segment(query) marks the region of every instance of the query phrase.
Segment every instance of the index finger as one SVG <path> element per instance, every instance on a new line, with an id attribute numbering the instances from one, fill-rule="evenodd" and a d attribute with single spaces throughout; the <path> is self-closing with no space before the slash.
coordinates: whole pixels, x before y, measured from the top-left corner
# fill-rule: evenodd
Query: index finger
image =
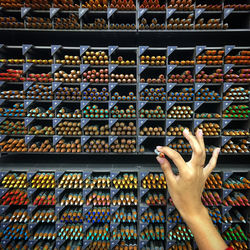
<path id="1" fill-rule="evenodd" d="M 178 152 L 174 150 L 169 147 L 165 146 L 164 147 L 158 146 L 157 145 L 157 150 L 160 152 L 162 152 L 172 160 L 178 169 L 180 174 L 184 172 L 186 165 L 186 163 L 182 157 Z"/>

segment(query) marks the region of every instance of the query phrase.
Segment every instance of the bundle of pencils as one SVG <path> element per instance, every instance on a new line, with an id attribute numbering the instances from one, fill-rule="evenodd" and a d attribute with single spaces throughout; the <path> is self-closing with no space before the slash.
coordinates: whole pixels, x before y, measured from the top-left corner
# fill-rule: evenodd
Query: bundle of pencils
<path id="1" fill-rule="evenodd" d="M 245 177 L 237 176 L 236 176 L 228 178 L 224 183 L 223 186 L 228 189 L 250 189 L 250 181 Z"/>
<path id="2" fill-rule="evenodd" d="M 240 226 L 241 225 L 236 224 L 235 226 L 231 226 L 222 234 L 222 238 L 223 236 L 224 240 L 229 241 L 239 241 L 241 242 L 248 241 L 248 239 L 246 235 Z"/>
<path id="3" fill-rule="evenodd" d="M 141 233 L 140 235 L 143 240 L 164 240 L 165 238 L 165 225 L 163 224 L 159 224 L 153 225 L 155 224 L 151 224 L 145 228 Z"/>
<path id="4" fill-rule="evenodd" d="M 24 173 L 15 173 L 11 172 L 13 173 L 9 173 L 3 178 L 2 183 L 3 187 L 6 188 L 27 188 L 29 184 L 28 185 L 27 179 L 27 175 Z"/>
<path id="5" fill-rule="evenodd" d="M 106 250 L 110 249 L 110 242 L 108 241 L 93 241 L 95 242 L 91 242 L 91 244 L 85 249 L 88 250 Z"/>
<path id="6" fill-rule="evenodd" d="M 2 231 L 2 235 L 3 235 L 2 239 L 9 240 L 27 240 L 30 236 L 30 234 L 28 230 L 28 225 L 26 224 L 21 224 L 11 223 Z"/>
<path id="7" fill-rule="evenodd" d="M 105 175 L 102 175 L 98 176 L 91 176 L 89 177 L 84 181 L 86 189 L 87 188 L 92 188 L 90 189 L 97 188 L 109 188 L 111 183 L 110 178 L 109 176 Z"/>
<path id="8" fill-rule="evenodd" d="M 61 206 L 70 205 L 77 205 L 82 206 L 84 204 L 84 200 L 82 196 L 82 192 L 80 191 L 74 191 L 76 192 L 71 192 L 67 194 L 64 194 L 61 200 L 61 203 L 60 201 Z"/>
<path id="9" fill-rule="evenodd" d="M 191 241 L 186 241 L 184 242 L 177 242 L 176 244 L 169 248 L 169 250 L 177 250 L 175 249 L 182 250 L 192 250 L 193 248 L 191 243 L 189 242 Z"/>
<path id="10" fill-rule="evenodd" d="M 137 250 L 138 248 L 136 243 L 129 243 L 131 242 L 127 243 L 126 241 L 119 241 L 121 242 L 112 249 L 117 250 Z"/>
<path id="11" fill-rule="evenodd" d="M 146 194 L 145 199 L 145 203 L 148 205 L 166 205 L 167 203 L 167 202 L 163 194 L 163 193 L 148 192 L 150 193 Z"/>
<path id="12" fill-rule="evenodd" d="M 33 249 L 36 250 L 52 249 L 56 249 L 55 246 L 56 242 L 54 241 L 50 242 L 46 241 L 38 241 L 38 243 L 36 243 Z"/>
<path id="13" fill-rule="evenodd" d="M 202 201 L 205 206 L 217 206 L 222 203 L 222 201 L 219 194 L 217 193 L 219 192 L 212 191 L 214 192 L 208 191 L 204 191 L 202 194 L 202 198 L 201 196 Z"/>
<path id="14" fill-rule="evenodd" d="M 26 223 L 28 222 L 30 217 L 29 216 L 26 209 L 18 209 L 12 212 L 9 212 L 4 216 L 1 215 L 0 217 L 3 223 L 7 222 L 11 222 L 16 223 L 16 222 L 21 223 Z"/>
<path id="15" fill-rule="evenodd" d="M 14 250 L 12 249 L 19 250 L 29 250 L 28 244 L 27 241 L 23 240 L 18 240 L 18 242 L 16 241 L 11 241 L 9 245 L 7 247 L 3 248 L 0 247 L 1 250 L 5 249 L 8 250 Z"/>
<path id="16" fill-rule="evenodd" d="M 109 206 L 111 202 L 110 195 L 110 193 L 106 191 L 94 191 L 90 194 L 89 194 L 86 200 L 86 204 L 87 206 L 91 205 L 98 206 Z"/>
<path id="17" fill-rule="evenodd" d="M 43 191 L 41 192 L 34 198 L 33 205 L 54 205 L 56 204 L 56 200 L 55 195 L 53 191 Z"/>
<path id="18" fill-rule="evenodd" d="M 221 189 L 222 187 L 222 180 L 219 174 L 217 173 L 213 173 L 215 174 L 210 174 L 210 175 L 207 179 L 205 184 L 205 188 L 208 189 L 213 189 L 217 188 Z"/>
<path id="19" fill-rule="evenodd" d="M 78 207 L 73 209 L 72 208 L 68 208 L 65 210 L 64 211 L 61 216 L 60 220 L 61 222 L 72 223 L 81 223 L 83 222 L 83 218 L 82 209 Z"/>
<path id="20" fill-rule="evenodd" d="M 108 207 L 94 207 L 87 212 L 85 216 L 85 220 L 89 223 L 94 223 L 96 222 L 101 223 L 99 222 L 105 223 L 109 223 L 110 221 L 110 208 Z"/>
<path id="21" fill-rule="evenodd" d="M 144 222 L 153 223 L 157 222 L 158 223 L 165 223 L 165 216 L 163 210 L 160 208 L 150 208 L 144 212 L 141 217 L 141 221 Z"/>
<path id="22" fill-rule="evenodd" d="M 81 250 L 82 248 L 82 241 L 79 240 L 75 241 L 77 240 L 73 240 L 69 241 L 65 247 L 65 250 Z M 50 248 L 53 249 L 55 248 Z"/>
<path id="23" fill-rule="evenodd" d="M 168 214 L 167 221 L 170 223 L 182 223 L 184 222 L 182 218 L 177 210 L 173 211 L 169 216 Z"/>
<path id="24" fill-rule="evenodd" d="M 113 240 L 136 240 L 137 238 L 137 233 L 136 224 L 121 224 L 119 228 L 115 228 L 112 233 L 112 236 L 111 236 Z"/>
<path id="25" fill-rule="evenodd" d="M 141 249 L 144 250 L 152 250 L 150 249 L 159 250 L 163 250 L 165 249 L 164 244 L 162 241 L 150 241 L 146 246 Z"/>
<path id="26" fill-rule="evenodd" d="M 247 243 L 243 241 L 235 240 L 231 242 L 230 241 L 229 246 L 236 250 L 240 249 L 244 250 L 248 250 L 249 249 Z"/>
<path id="27" fill-rule="evenodd" d="M 57 236 L 54 225 L 48 224 L 42 224 L 35 228 L 33 235 L 34 240 L 38 239 L 39 240 L 55 240 Z"/>
<path id="28" fill-rule="evenodd" d="M 69 224 L 71 225 L 66 225 L 61 228 L 58 233 L 58 237 L 62 240 L 83 240 L 84 236 L 83 231 L 83 224 Z"/>
<path id="29" fill-rule="evenodd" d="M 25 190 L 19 189 L 12 189 L 8 191 L 1 197 L 0 201 L 0 205 L 27 205 L 29 202 L 29 200 L 27 196 L 27 192 Z"/>
<path id="30" fill-rule="evenodd" d="M 160 173 L 151 173 L 147 175 L 146 175 L 142 181 L 142 186 L 143 188 L 154 189 L 165 189 L 167 188 L 167 184 L 165 179 L 164 174 Z"/>
<path id="31" fill-rule="evenodd" d="M 32 184 L 32 188 L 55 188 L 55 186 L 56 186 L 54 173 L 37 173 L 33 178 L 31 182 Z"/>
<path id="32" fill-rule="evenodd" d="M 86 240 L 104 241 L 104 240 L 108 241 L 110 238 L 109 224 L 100 224 L 100 223 L 93 226 L 91 226 L 91 228 L 87 230 L 85 237 L 86 237 Z"/>
<path id="33" fill-rule="evenodd" d="M 193 235 L 191 231 L 186 225 L 182 224 L 178 224 L 175 228 L 169 231 L 167 237 L 168 240 L 185 241 L 190 241 L 193 237 Z"/>
<path id="34" fill-rule="evenodd" d="M 122 190 L 120 193 L 113 198 L 112 203 L 114 206 L 119 205 L 119 206 L 122 205 L 137 205 L 138 201 L 138 200 L 134 192 L 130 191 L 132 192 L 125 192 L 125 194 Z"/>
<path id="35" fill-rule="evenodd" d="M 233 192 L 225 198 L 222 202 L 223 205 L 228 206 L 250 206 L 249 202 L 246 196 L 243 194 L 239 192 L 235 192 L 235 191 Z"/>
<path id="36" fill-rule="evenodd" d="M 77 172 L 73 173 L 65 173 L 62 177 L 59 184 L 58 183 L 58 188 L 83 188 L 83 182 L 82 173 L 78 173 Z"/>
<path id="37" fill-rule="evenodd" d="M 119 209 L 113 214 L 112 222 L 113 220 L 113 223 L 119 223 L 123 222 L 132 223 L 130 222 L 136 223 L 137 217 L 137 212 L 135 208 L 125 208 L 123 207 Z"/>
<path id="38" fill-rule="evenodd" d="M 38 209 L 32 217 L 31 220 L 32 224 L 33 222 L 40 223 L 38 222 L 47 223 L 52 223 L 56 222 L 57 218 L 57 215 L 56 217 L 54 209 L 50 208 L 46 208 L 44 209 Z"/>
<path id="39" fill-rule="evenodd" d="M 114 181 L 112 181 L 115 188 L 126 189 L 130 189 L 134 188 L 135 189 L 137 188 L 138 184 L 137 176 L 135 174 L 123 173 L 125 174 L 121 174 L 117 177 L 112 180 Z"/>
<path id="40" fill-rule="evenodd" d="M 208 211 L 213 223 L 215 224 L 218 223 L 222 223 L 222 222 L 226 223 L 227 219 L 226 216 L 222 216 L 222 215 L 219 209 L 217 208 L 208 208 Z"/>

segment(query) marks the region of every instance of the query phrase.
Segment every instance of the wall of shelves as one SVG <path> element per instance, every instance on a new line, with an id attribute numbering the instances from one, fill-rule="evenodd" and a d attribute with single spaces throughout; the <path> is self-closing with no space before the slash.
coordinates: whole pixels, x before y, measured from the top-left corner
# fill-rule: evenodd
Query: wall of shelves
<path id="1" fill-rule="evenodd" d="M 138 170 L 128 170 L 128 166 L 124 171 L 117 165 L 110 171 L 91 167 L 90 169 L 72 169 L 68 171 L 61 168 L 54 172 L 53 170 L 32 169 L 22 168 L 17 172 L 6 170 L 0 173 L 2 186 L 0 190 L 1 195 L 6 195 L 11 188 L 9 188 L 8 176 L 15 174 L 17 179 L 22 173 L 23 185 L 29 185 L 22 189 L 27 192 L 27 196 L 30 201 L 28 205 L 21 205 L 20 208 L 26 208 L 30 219 L 37 212 L 44 208 L 48 209 L 55 214 L 56 218 L 52 223 L 48 224 L 54 228 L 54 235 L 58 234 L 56 240 L 48 241 L 55 247 L 52 249 L 60 249 L 66 246 L 70 241 L 59 235 L 58 233 L 65 224 L 61 222 L 63 212 L 67 212 L 67 209 L 80 209 L 84 218 L 91 209 L 101 207 L 93 204 L 86 205 L 86 201 L 93 192 L 102 192 L 107 191 L 110 193 L 111 203 L 109 206 L 100 206 L 110 209 L 110 221 L 105 222 L 108 226 L 111 233 L 107 242 L 110 242 L 110 249 L 115 249 L 116 246 L 120 244 L 120 240 L 113 239 L 112 232 L 123 223 L 115 223 L 114 220 L 116 211 L 123 208 L 127 211 L 127 209 L 131 208 L 135 209 L 137 218 L 136 223 L 132 223 L 135 227 L 137 232 L 137 236 L 135 240 L 127 241 L 132 245 L 137 245 L 141 248 L 147 246 L 154 241 L 142 238 L 140 235 L 152 223 L 143 221 L 142 218 L 149 209 L 160 208 L 163 213 L 164 219 L 161 223 L 165 227 L 164 234 L 167 238 L 163 240 L 157 240 L 158 244 L 162 244 L 165 249 L 169 249 L 177 243 L 178 239 L 170 240 L 169 232 L 181 224 L 172 222 L 169 216 L 173 216 L 176 211 L 169 201 L 169 195 L 166 191 L 166 195 L 167 205 L 148 205 L 144 203 L 147 196 L 153 190 L 159 193 L 163 192 L 165 188 L 155 189 L 148 189 L 144 187 L 146 179 L 152 174 L 150 178 L 161 173 L 155 170 L 153 172 L 146 168 Z M 244 232 L 248 226 L 239 220 L 232 211 L 235 209 L 241 213 L 246 220 L 248 217 L 247 211 L 240 206 L 234 207 L 223 204 L 217 204 L 209 209 L 218 208 L 222 216 L 227 216 L 228 211 L 232 217 L 231 224 L 225 221 L 217 222 L 218 230 L 222 233 L 226 231 L 230 226 L 240 225 Z M 80 174 L 83 181 L 83 185 L 88 185 L 85 183 L 92 183 L 97 178 L 107 178 L 111 181 L 109 185 L 105 182 L 108 186 L 101 188 L 96 186 L 92 188 L 69 188 L 67 183 L 64 189 L 58 186 L 62 181 L 64 174 Z M 228 170 L 213 172 L 222 180 L 221 188 L 211 189 L 205 189 L 205 191 L 211 191 L 218 194 L 222 202 L 228 195 L 232 196 L 235 190 L 225 188 L 225 184 L 230 178 L 234 178 L 237 176 L 248 177 L 249 173 L 240 170 L 233 172 L 228 172 Z M 61 199 L 70 191 L 73 196 L 73 192 L 82 192 L 82 197 L 84 201 L 84 205 L 69 205 L 65 207 L 60 205 Z M 32 204 L 40 192 L 45 192 L 48 191 L 55 193 L 56 204 L 47 206 Z M 114 201 L 121 191 L 131 193 L 132 191 L 139 202 L 134 205 L 114 205 Z M 35 233 L 43 224 L 40 223 L 35 221 L 28 221 L 28 231 L 32 234 L 26 244 L 31 248 L 40 242 L 34 237 Z M 76 241 L 78 245 L 82 244 L 82 249 L 86 249 L 92 243 L 87 237 L 88 230 L 97 224 L 94 222 L 87 223 L 83 218 L 83 238 Z M 115 186 L 115 179 L 124 178 L 124 174 L 132 175 L 137 184 L 132 189 L 119 186 Z M 41 184 L 36 181 L 36 174 L 51 175 L 50 184 L 44 178 L 45 187 L 37 187 Z M 0 207 L 3 216 L 13 213 L 19 206 L 10 206 L 6 204 Z M 1 241 L 2 245 L 6 247 L 12 243 L 6 238 Z M 1 228 L 6 229 L 10 224 L 2 221 Z M 249 191 L 246 189 L 236 190 L 246 195 Z M 191 245 L 196 248 L 195 242 L 191 240 Z M 249 240 L 243 240 L 248 245 L 249 247 Z M 153 225 L 158 226 L 157 221 Z M 16 188 L 22 184 L 17 184 Z"/>
<path id="2" fill-rule="evenodd" d="M 140 31 L 144 32 L 148 30 L 151 32 L 155 30 L 160 30 L 169 32 L 173 29 L 184 30 L 201 30 L 203 31 L 207 29 L 226 30 L 230 31 L 234 30 L 243 31 L 249 29 L 249 12 L 250 6 L 248 2 L 240 3 L 238 5 L 225 1 L 219 1 L 215 8 L 206 3 L 193 1 L 189 8 L 180 4 L 174 5 L 169 1 L 162 1 L 158 4 L 153 2 L 148 5 L 146 1 L 133 1 L 129 3 L 131 7 L 123 6 L 114 6 L 112 1 L 107 1 L 105 7 L 100 5 L 99 9 L 92 6 L 87 7 L 83 1 L 79 1 L 73 5 L 65 4 L 65 8 L 57 8 L 55 3 L 45 7 L 45 10 L 38 10 L 42 8 L 42 4 L 36 9 L 31 9 L 29 3 L 24 4 L 16 9 L 11 9 L 3 4 L 1 9 L 3 18 L 1 28 L 18 28 L 30 30 L 35 28 L 41 30 L 45 27 L 49 29 L 64 29 L 68 30 L 75 29 L 84 30 L 89 29 L 94 32 L 103 29 L 114 32 L 118 30 L 128 30 L 136 32 Z M 103 27 L 94 24 L 94 18 L 101 18 L 106 21 Z M 50 25 L 45 26 L 36 22 L 40 17 Z M 151 20 L 157 15 L 157 23 L 152 24 Z M 6 21 L 9 16 L 14 17 L 11 23 Z M 146 25 L 145 20 L 147 20 L 148 26 L 143 27 L 139 24 L 143 23 Z M 241 15 L 241 22 L 239 23 L 236 21 L 239 15 Z M 70 15 L 74 15 L 72 22 L 68 19 Z M 187 20 L 181 20 L 174 20 L 180 17 Z M 122 23 L 125 25 L 121 27 L 117 26 Z M 67 22 L 75 25 L 67 25 Z M 218 25 L 213 26 L 214 23 L 218 23 Z M 123 3 L 118 1 L 118 5 Z M 176 21 L 176 25 L 171 24 Z M 65 18 L 63 21 L 59 18 Z M 39 18 L 33 20 L 31 18 Z"/>
<path id="3" fill-rule="evenodd" d="M 185 239 L 171 238 L 171 231 L 186 224 L 174 221 L 177 212 L 171 201 L 167 188 L 157 188 L 145 184 L 145 178 L 152 173 L 161 174 L 161 170 L 156 160 L 154 150 L 157 145 L 168 145 L 178 149 L 185 160 L 189 160 L 191 154 L 189 146 L 180 135 L 180 126 L 187 127 L 193 132 L 202 124 L 204 128 L 217 127 L 214 131 L 206 130 L 205 141 L 207 147 L 208 161 L 214 146 L 222 147 L 215 172 L 221 179 L 221 186 L 219 182 L 207 183 L 205 197 L 210 191 L 217 202 L 212 202 L 212 196 L 202 199 L 211 211 L 225 217 L 219 220 L 214 217 L 213 221 L 228 244 L 232 242 L 224 233 L 230 228 L 239 225 L 246 236 L 236 239 L 250 249 L 250 242 L 247 234 L 249 230 L 249 188 L 229 188 L 226 184 L 244 177 L 249 181 L 249 115 L 250 67 L 249 56 L 250 0 L 219 0 L 212 3 L 208 0 L 189 1 L 184 7 L 181 1 L 168 0 L 150 1 L 127 1 L 128 5 L 122 6 L 125 1 L 42 0 L 8 1 L 0 0 L 0 201 L 0 250 L 17 247 L 36 250 L 46 247 L 52 250 L 65 250 L 98 249 L 95 243 L 103 243 L 103 249 L 124 249 L 123 242 L 132 250 L 173 249 L 189 243 L 193 250 L 198 248 L 191 234 Z M 91 210 L 105 207 L 110 216 L 98 223 L 86 216 Z M 136 230 L 137 236 L 134 240 L 114 238 L 114 230 L 121 230 L 123 224 L 131 232 Z M 137 184 L 128 189 L 114 183 L 115 177 L 122 178 L 126 174 L 132 174 Z M 79 186 L 60 186 L 63 176 L 72 173 L 80 174 Z M 23 193 L 27 204 L 9 204 L 6 198 L 12 190 Z M 97 237 L 88 238 L 89 229 L 96 229 L 97 225 L 107 226 L 106 242 Z M 142 219 L 146 211 L 162 211 L 164 219 L 159 222 Z M 233 105 L 247 105 L 238 118 L 229 117 L 225 111 Z M 114 203 L 122 192 L 129 197 L 135 196 L 137 201 L 133 206 Z M 190 106 L 192 111 L 185 119 L 172 112 L 172 108 L 181 105 Z M 163 230 L 164 239 L 149 239 L 142 234 L 153 225 L 153 230 Z M 124 213 L 136 215 L 136 221 L 115 221 L 116 212 L 124 208 Z M 107 204 L 95 204 L 86 200 L 95 193 L 108 195 Z M 81 205 L 74 203 L 64 206 L 61 201 L 69 195 L 80 194 L 83 201 Z M 76 210 L 81 213 L 82 220 L 63 221 L 63 212 Z M 31 181 L 40 173 L 51 175 L 51 183 L 43 186 Z M 47 209 L 55 216 L 52 220 L 37 221 L 33 216 L 38 212 Z M 93 182 L 95 177 L 104 177 L 111 182 L 104 187 L 90 187 L 86 181 Z M 26 235 L 18 240 L 9 237 L 7 230 L 11 230 L 17 224 Z M 163 204 L 146 204 L 148 195 L 161 193 L 164 198 Z M 50 194 L 53 204 L 48 205 L 35 204 L 35 199 Z M 246 196 L 246 204 L 232 205 L 229 197 L 234 200 L 236 193 Z M 99 64 L 86 54 L 92 51 L 105 51 Z M 58 233 L 67 227 L 78 232 L 70 239 Z M 36 239 L 36 232 L 44 233 L 48 229 L 55 239 Z M 27 211 L 26 221 L 18 220 L 11 222 L 10 216 Z M 93 104 L 102 110 L 98 118 L 87 112 Z M 116 106 L 125 111 L 130 105 L 134 105 L 126 118 L 116 111 Z M 229 98 L 231 89 L 238 89 L 240 94 L 234 101 Z M 158 115 L 147 113 L 146 109 L 155 109 L 158 105 Z M 6 176 L 13 178 L 13 183 L 3 181 Z M 93 99 L 93 87 L 95 92 L 102 93 Z M 206 88 L 208 94 L 209 98 L 201 95 Z M 91 134 L 97 127 L 102 133 Z M 22 173 L 24 182 L 17 180 Z M 240 221 L 237 211 L 244 217 Z M 93 152 L 101 145 L 100 152 Z M 69 129 L 71 125 L 75 128 L 71 133 Z M 161 58 L 151 60 L 153 56 Z M 115 148 L 120 143 L 120 149 Z M 7 140 L 10 146 L 6 147 Z"/>
<path id="4" fill-rule="evenodd" d="M 116 139 L 123 138 L 136 139 L 136 153 L 151 154 L 159 138 L 162 144 L 178 140 L 178 135 L 165 136 L 145 136 L 140 133 L 147 124 L 153 127 L 160 124 L 166 135 L 171 125 L 180 124 L 188 127 L 194 132 L 195 128 L 204 122 L 217 122 L 222 132 L 204 138 L 213 146 L 223 146 L 231 139 L 241 139 L 248 138 L 249 121 L 247 113 L 243 117 L 235 119 L 224 114 L 224 110 L 233 105 L 249 105 L 248 93 L 243 100 L 231 100 L 225 99 L 230 88 L 243 87 L 245 92 L 249 90 L 249 74 L 245 74 L 243 79 L 239 78 L 240 71 L 249 69 L 247 56 L 243 56 L 246 60 L 230 61 L 232 57 L 239 56 L 244 51 L 248 51 L 249 47 L 240 47 L 229 45 L 221 47 L 208 47 L 204 46 L 186 47 L 169 46 L 164 48 L 144 46 L 134 47 L 121 47 L 117 46 L 99 47 L 82 46 L 78 47 L 65 47 L 61 45 L 41 46 L 34 46 L 30 44 L 25 44 L 21 46 L 14 46 L 2 45 L 2 56 L 1 63 L 2 77 L 0 78 L 2 91 L 1 96 L 2 107 L 6 110 L 7 114 L 2 114 L 1 122 L 8 120 L 25 121 L 26 133 L 10 135 L 6 132 L 1 137 L 2 141 L 13 137 L 24 138 L 29 150 L 33 140 L 43 140 L 44 136 L 52 139 L 54 147 L 62 138 L 79 139 L 82 145 L 86 144 L 88 140 L 102 138 L 111 146 Z M 72 134 L 68 136 L 57 133 L 57 127 L 64 121 L 79 122 L 80 134 Z M 135 134 L 122 134 L 111 133 L 115 122 L 133 122 L 137 129 Z M 101 136 L 98 134 L 91 137 L 83 129 L 90 122 L 108 126 L 109 133 Z M 66 87 L 75 87 L 80 94 L 79 100 L 62 100 L 59 94 Z M 41 123 L 53 127 L 50 135 L 35 135 L 30 130 L 34 123 Z M 93 100 L 91 96 L 86 96 L 86 90 L 94 88 L 99 91 L 104 87 L 109 93 L 106 100 Z M 98 71 L 106 68 L 108 72 L 108 78 L 102 82 L 92 82 L 94 78 L 87 79 L 85 75 L 92 71 Z M 99 61 L 87 61 L 83 58 L 92 51 L 96 52 L 101 51 L 107 55 L 107 60 L 100 65 L 96 65 Z M 39 82 L 45 87 L 50 87 L 50 97 L 30 95 L 32 88 Z M 190 117 L 179 117 L 171 114 L 172 108 L 178 106 L 189 106 L 193 112 Z M 96 119 L 94 115 L 87 115 L 85 109 L 94 105 L 107 109 L 107 114 Z M 241 136 L 225 136 L 228 129 L 235 127 L 240 119 L 242 125 L 239 129 L 243 129 L 248 133 Z M 115 107 L 126 108 L 130 105 L 133 105 L 135 113 L 125 117 L 117 115 L 113 111 Z M 49 116 L 42 118 L 31 113 L 35 107 L 42 107 L 47 108 L 53 106 Z M 115 80 L 114 76 L 121 73 L 126 75 L 132 73 L 136 83 L 123 83 Z M 24 104 L 24 115 L 18 116 L 11 113 L 8 115 L 8 111 L 15 103 Z M 207 87 L 211 91 L 218 93 L 218 100 L 208 99 L 199 96 L 201 90 Z M 162 107 L 163 113 L 162 118 L 141 113 L 150 108 L 154 108 L 158 105 Z M 180 101 L 173 95 L 185 87 L 190 89 L 193 95 Z M 157 91 L 161 87 L 163 91 L 162 99 L 158 101 L 154 98 L 141 96 L 147 91 Z M 72 70 L 79 71 L 79 75 L 77 79 L 70 78 L 58 78 L 58 72 L 67 72 L 66 77 Z M 129 91 L 133 93 L 135 100 L 119 101 L 115 98 L 114 93 L 120 92 L 123 97 L 127 96 Z M 210 55 L 211 61 L 202 60 L 212 51 L 221 51 L 220 61 L 214 61 Z M 165 61 L 157 62 L 165 65 L 160 66 L 150 65 L 158 61 L 144 61 L 149 56 L 163 56 Z M 203 78 L 201 73 L 214 74 L 218 69 L 221 73 L 221 77 L 210 80 Z M 6 76 L 6 70 L 11 69 L 20 70 L 20 78 Z M 183 74 L 188 71 L 191 79 L 184 83 L 176 78 L 177 74 Z M 206 118 L 198 119 L 198 114 L 217 113 L 218 117 L 211 119 Z M 66 106 L 71 116 L 62 118 L 59 111 Z M 120 65 L 116 58 L 124 54 L 124 64 L 129 59 L 128 65 Z M 71 55 L 77 57 L 76 61 L 65 61 L 64 58 Z M 157 78 L 160 74 L 163 78 L 160 83 L 153 83 Z M 72 118 L 75 109 L 79 110 L 78 118 Z M 19 56 L 10 60 L 14 54 Z M 42 72 L 45 78 L 39 78 Z M 144 143 L 147 145 L 141 153 Z M 43 58 L 39 60 L 42 51 Z M 236 79 L 234 73 L 239 73 Z M 132 59 L 134 65 L 129 64 Z"/>

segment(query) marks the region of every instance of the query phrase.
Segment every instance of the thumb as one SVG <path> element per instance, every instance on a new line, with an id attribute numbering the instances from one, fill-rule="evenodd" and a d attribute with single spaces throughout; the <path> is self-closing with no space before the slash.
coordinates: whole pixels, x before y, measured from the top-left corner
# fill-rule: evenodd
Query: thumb
<path id="1" fill-rule="evenodd" d="M 156 158 L 157 160 L 161 166 L 162 170 L 164 173 L 167 183 L 167 184 L 169 183 L 173 183 L 175 181 L 175 177 L 176 177 L 172 170 L 170 162 L 165 158 L 157 156 Z"/>

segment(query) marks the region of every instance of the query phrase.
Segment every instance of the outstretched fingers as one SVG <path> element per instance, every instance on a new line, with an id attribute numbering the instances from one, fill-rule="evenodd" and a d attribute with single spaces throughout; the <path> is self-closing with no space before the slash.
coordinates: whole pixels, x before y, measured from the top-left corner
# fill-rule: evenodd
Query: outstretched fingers
<path id="1" fill-rule="evenodd" d="M 220 148 L 215 148 L 213 152 L 212 156 L 209 162 L 206 167 L 205 167 L 203 171 L 204 171 L 204 174 L 206 178 L 207 178 L 216 166 L 216 165 L 220 151 Z"/>

